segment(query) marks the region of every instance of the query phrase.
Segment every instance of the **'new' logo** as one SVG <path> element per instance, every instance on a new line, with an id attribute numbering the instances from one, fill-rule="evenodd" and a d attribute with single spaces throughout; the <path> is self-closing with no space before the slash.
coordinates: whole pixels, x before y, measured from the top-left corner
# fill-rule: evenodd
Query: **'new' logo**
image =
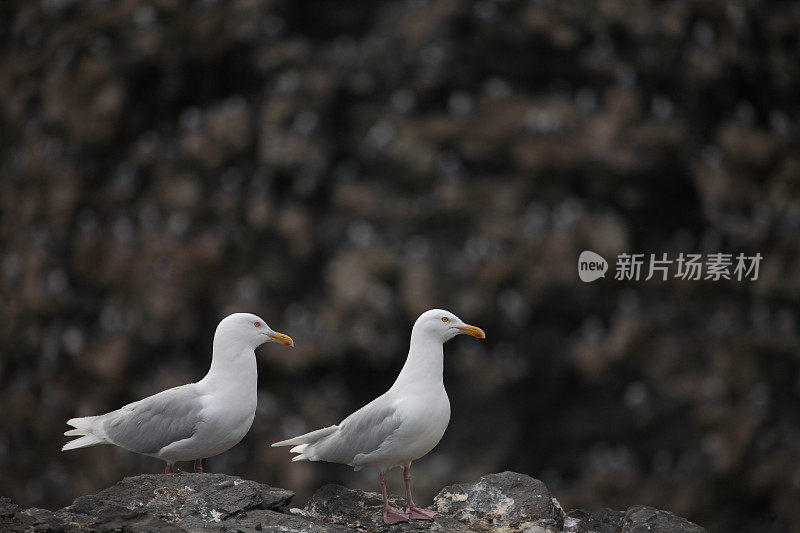
<path id="1" fill-rule="evenodd" d="M 592 282 L 604 276 L 608 269 L 608 263 L 603 257 L 596 253 L 588 250 L 581 253 L 578 260 L 578 273 L 582 282 Z"/>

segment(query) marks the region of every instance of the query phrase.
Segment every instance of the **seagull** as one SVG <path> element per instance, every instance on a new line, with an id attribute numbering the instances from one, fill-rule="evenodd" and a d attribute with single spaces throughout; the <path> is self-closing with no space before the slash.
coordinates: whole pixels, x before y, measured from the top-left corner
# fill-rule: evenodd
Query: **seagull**
<path id="1" fill-rule="evenodd" d="M 480 328 L 466 324 L 452 313 L 437 308 L 422 313 L 413 326 L 407 360 L 395 382 L 387 392 L 347 417 L 340 423 L 293 438 L 272 444 L 273 447 L 294 446 L 289 452 L 298 453 L 291 461 L 324 461 L 345 464 L 358 470 L 366 466 L 378 466 L 383 502 L 383 519 L 388 525 L 415 519 L 432 520 L 436 512 L 417 507 L 413 502 L 410 484 L 410 462 L 424 456 L 435 447 L 442 437 L 449 423 L 450 406 L 443 382 L 443 343 L 461 333 L 484 339 L 486 334 Z M 406 492 L 405 512 L 390 508 L 387 500 L 386 471 L 402 465 Z"/>
<path id="2" fill-rule="evenodd" d="M 67 430 L 64 435 L 80 437 L 63 446 L 62 451 L 105 444 L 112 444 L 134 452 L 159 458 L 167 462 L 165 473 L 173 473 L 175 462 L 194 460 L 194 472 L 202 472 L 202 459 L 214 456 L 228 450 L 240 441 L 249 430 L 254 419 L 257 401 L 257 366 L 254 349 L 266 342 L 274 342 L 293 347 L 293 340 L 287 335 L 273 331 L 261 317 L 247 313 L 236 313 L 228 316 L 219 323 L 214 336 L 211 367 L 206 376 L 198 382 L 171 388 L 103 415 L 73 418 L 66 423 L 76 429 Z"/>

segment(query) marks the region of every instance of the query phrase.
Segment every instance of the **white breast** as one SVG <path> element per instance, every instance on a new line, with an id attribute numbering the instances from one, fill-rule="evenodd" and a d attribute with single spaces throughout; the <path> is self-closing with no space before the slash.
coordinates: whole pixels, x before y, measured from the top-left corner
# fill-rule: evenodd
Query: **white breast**
<path id="1" fill-rule="evenodd" d="M 422 457 L 431 451 L 440 441 L 449 423 L 450 413 L 450 407 L 449 400 L 443 386 L 426 394 L 405 396 L 397 402 L 398 413 L 403 420 L 391 449 L 387 450 L 387 457 L 380 462 L 387 467 L 402 466 Z"/>

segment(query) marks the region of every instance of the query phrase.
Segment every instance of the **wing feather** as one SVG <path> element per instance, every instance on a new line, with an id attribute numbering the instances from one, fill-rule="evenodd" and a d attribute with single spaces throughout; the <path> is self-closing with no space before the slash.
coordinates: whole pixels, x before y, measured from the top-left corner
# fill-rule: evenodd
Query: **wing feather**
<path id="1" fill-rule="evenodd" d="M 378 451 L 392 436 L 402 424 L 396 409 L 386 397 L 380 397 L 348 416 L 340 425 L 337 431 L 313 444 L 308 445 L 302 452 L 309 460 L 320 460 L 358 466 L 359 458 Z"/>
<path id="2" fill-rule="evenodd" d="M 169 444 L 192 437 L 201 419 L 202 404 L 200 395 L 193 384 L 170 389 L 125 406 L 104 416 L 102 423 L 104 433 L 112 443 L 132 451 L 145 454 L 154 454 Z"/>

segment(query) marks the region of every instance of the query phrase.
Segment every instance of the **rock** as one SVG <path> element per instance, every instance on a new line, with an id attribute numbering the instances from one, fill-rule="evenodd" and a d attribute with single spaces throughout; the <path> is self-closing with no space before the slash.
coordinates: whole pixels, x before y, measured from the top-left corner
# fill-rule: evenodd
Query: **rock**
<path id="1" fill-rule="evenodd" d="M 643 506 L 634 506 L 623 512 L 607 509 L 602 509 L 591 514 L 581 510 L 574 510 L 567 513 L 564 522 L 564 531 L 572 533 L 700 533 L 707 530 L 669 512 Z"/>
<path id="2" fill-rule="evenodd" d="M 477 483 L 453 485 L 442 490 L 435 498 L 436 507 L 439 512 L 452 516 L 462 522 L 478 528 L 499 528 L 523 530 L 541 520 L 552 520 L 560 529 L 563 525 L 563 513 L 543 482 L 525 475 L 512 472 L 484 475 Z"/>
<path id="3" fill-rule="evenodd" d="M 591 514 L 583 510 L 573 510 L 566 514 L 564 521 L 564 531 L 572 533 L 618 533 L 625 515 L 625 513 L 605 508 L 597 511 Z"/>
<path id="4" fill-rule="evenodd" d="M 307 532 L 332 533 L 352 531 L 397 533 L 422 530 L 455 532 L 596 533 L 703 533 L 704 529 L 669 512 L 636 505 L 623 512 L 604 509 L 591 513 L 579 509 L 564 513 L 543 482 L 523 474 L 505 472 L 483 476 L 476 482 L 445 487 L 433 501 L 439 513 L 432 522 L 416 520 L 391 526 L 382 523 L 381 495 L 329 484 L 316 491 L 304 509 L 289 509 L 294 492 L 223 474 L 142 475 L 128 478 L 94 495 L 81 496 L 70 506 L 54 512 L 35 508 L 23 510 L 9 498 L 0 498 L 0 530 L 14 533 L 23 531 L 96 532 L 124 531 L 129 532 Z M 390 503 L 400 509 L 404 504 L 404 498 L 393 496 Z"/>
<path id="5" fill-rule="evenodd" d="M 6 497 L 2 497 L 0 500 L 0 518 L 5 518 L 13 516 L 19 509 L 19 506 L 12 501 L 11 498 Z"/>
<path id="6" fill-rule="evenodd" d="M 182 473 L 175 475 L 143 475 L 127 478 L 113 486 L 95 495 L 80 497 L 64 511 L 76 514 L 97 515 L 120 509 L 131 511 L 144 509 L 149 515 L 171 513 L 177 502 L 181 502 L 180 512 L 176 516 L 180 518 L 196 514 L 212 516 L 216 519 L 223 519 L 240 512 L 252 509 L 267 509 L 278 510 L 288 505 L 294 493 L 285 489 L 275 488 L 255 482 L 221 474 L 205 474 L 201 476 L 187 473 Z"/>
<path id="7" fill-rule="evenodd" d="M 635 506 L 629 508 L 625 515 L 622 529 L 622 533 L 703 533 L 705 529 L 683 518 L 679 517 L 668 511 L 658 510 L 650 507 L 642 506 Z"/>
<path id="8" fill-rule="evenodd" d="M 350 528 L 306 517 L 301 514 L 288 514 L 267 510 L 256 510 L 241 516 L 231 526 L 232 531 L 249 531 L 295 533 L 305 532 L 324 533 L 344 533 L 352 531 Z"/>
<path id="9" fill-rule="evenodd" d="M 407 523 L 400 523 L 390 526 L 386 525 L 382 520 L 382 497 L 376 493 L 353 490 L 337 485 L 326 485 L 314 493 L 304 511 L 306 516 L 324 519 L 328 521 L 346 526 L 352 530 L 376 532 L 390 531 L 394 532 L 413 531 L 421 529 L 429 529 L 433 531 L 473 531 L 452 516 L 444 513 L 437 515 L 432 522 L 428 522 L 415 520 Z M 390 496 L 390 504 L 396 508 L 402 508 L 405 504 L 404 498 Z"/>
<path id="10" fill-rule="evenodd" d="M 0 525 L 16 530 L 60 528 L 105 531 L 119 530 L 146 531 L 157 529 L 161 531 L 225 531 L 229 520 L 237 522 L 249 511 L 272 511 L 283 517 L 294 492 L 223 474 L 196 474 L 180 473 L 175 475 L 142 475 L 128 478 L 97 494 L 79 497 L 72 505 L 54 513 L 39 509 L 17 510 L 6 501 L 0 502 Z M 256 524 L 252 519 L 249 523 Z"/>

